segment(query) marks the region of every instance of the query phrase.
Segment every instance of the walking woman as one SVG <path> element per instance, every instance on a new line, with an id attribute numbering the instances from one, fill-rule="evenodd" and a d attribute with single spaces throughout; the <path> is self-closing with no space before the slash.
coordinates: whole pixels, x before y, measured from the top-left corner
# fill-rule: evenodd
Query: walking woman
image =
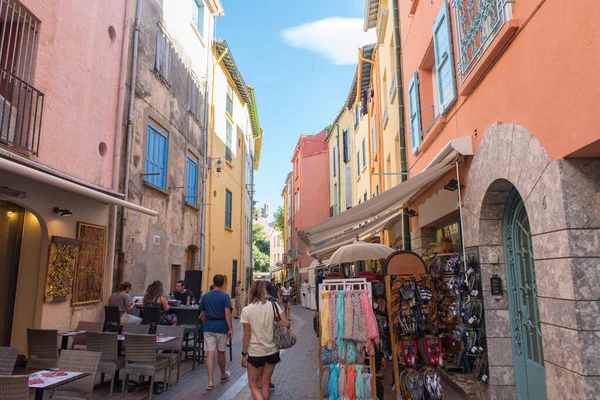
<path id="1" fill-rule="evenodd" d="M 265 281 L 257 280 L 251 285 L 249 303 L 242 311 L 241 320 L 244 332 L 243 339 L 243 348 L 241 366 L 248 369 L 248 380 L 252 395 L 254 400 L 270 400 L 270 381 L 276 365 L 280 360 L 279 351 L 273 339 L 273 335 L 275 312 L 279 314 L 282 322 L 289 328 L 289 323 L 278 304 L 266 300 L 266 290 Z"/>
<path id="2" fill-rule="evenodd" d="M 155 307 L 159 309 L 160 321 L 160 325 L 176 325 L 176 319 L 175 315 L 169 313 L 169 306 L 167 300 L 164 295 L 163 289 L 163 285 L 161 281 L 156 280 L 151 284 L 148 287 L 143 299 L 143 306 L 146 307 L 146 306 Z"/>
<path id="3" fill-rule="evenodd" d="M 292 288 L 291 288 L 289 280 L 286 280 L 282 289 L 282 294 L 281 296 L 285 315 L 288 320 L 291 320 L 290 316 L 291 302 L 291 296 Z"/>

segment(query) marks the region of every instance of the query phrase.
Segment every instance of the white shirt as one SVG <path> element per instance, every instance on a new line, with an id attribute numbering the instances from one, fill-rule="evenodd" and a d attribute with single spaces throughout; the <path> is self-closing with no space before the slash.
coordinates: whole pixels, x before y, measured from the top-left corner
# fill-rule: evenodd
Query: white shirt
<path id="1" fill-rule="evenodd" d="M 287 289 L 284 287 L 281 288 L 282 294 L 283 295 L 290 295 L 291 293 L 291 286 Z"/>
<path id="2" fill-rule="evenodd" d="M 276 354 L 279 350 L 276 346 L 273 339 L 274 322 L 273 303 L 278 311 L 278 315 L 283 312 L 277 303 L 267 301 L 264 303 L 252 303 L 243 308 L 240 319 L 242 323 L 246 323 L 250 325 L 251 331 L 251 337 L 248 349 L 249 356 L 254 357 L 261 357 Z"/>

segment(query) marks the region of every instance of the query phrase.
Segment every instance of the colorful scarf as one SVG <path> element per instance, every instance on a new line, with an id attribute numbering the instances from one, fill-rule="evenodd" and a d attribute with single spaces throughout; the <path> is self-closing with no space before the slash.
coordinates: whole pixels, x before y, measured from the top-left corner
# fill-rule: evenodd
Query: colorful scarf
<path id="1" fill-rule="evenodd" d="M 340 398 L 345 397 L 346 391 L 346 369 L 342 366 L 340 369 L 338 384 L 338 394 Z"/>
<path id="2" fill-rule="evenodd" d="M 329 397 L 329 388 L 330 374 L 331 368 L 327 366 L 323 365 L 323 374 L 321 382 L 321 391 L 323 395 L 324 399 Z"/>
<path id="3" fill-rule="evenodd" d="M 364 383 L 362 375 L 363 367 L 362 365 L 356 364 L 356 382 L 355 386 L 356 394 L 356 399 L 359 400 L 364 400 L 365 394 L 365 390 Z"/>
<path id="4" fill-rule="evenodd" d="M 372 375 L 368 373 L 363 373 L 362 376 L 364 384 L 364 399 L 367 400 L 373 400 L 372 379 Z"/>
<path id="5" fill-rule="evenodd" d="M 337 291 L 330 291 L 329 312 L 329 341 L 328 348 L 331 349 L 336 345 L 337 336 L 336 332 L 337 330 L 336 311 L 337 313 L 336 306 L 337 298 L 338 294 Z"/>
<path id="6" fill-rule="evenodd" d="M 361 302 L 361 293 L 357 291 L 352 292 L 353 316 L 353 340 L 357 342 L 366 342 L 368 339 L 367 325 L 366 327 L 362 303 Z"/>
<path id="7" fill-rule="evenodd" d="M 345 325 L 344 311 L 345 307 L 345 296 L 343 290 L 338 290 L 338 296 L 336 302 L 336 325 L 337 343 L 338 353 L 339 359 L 343 359 L 345 355 L 345 347 L 344 343 Z"/>
<path id="8" fill-rule="evenodd" d="M 350 400 L 356 400 L 356 392 L 355 388 L 356 384 L 356 369 L 354 364 L 346 365 L 346 394 Z"/>
<path id="9" fill-rule="evenodd" d="M 321 291 L 322 299 L 322 307 L 320 316 L 321 338 L 320 336 L 322 346 L 327 346 L 329 342 L 329 326 L 330 328 L 329 319 L 329 291 Z"/>
<path id="10" fill-rule="evenodd" d="M 344 339 L 349 340 L 353 340 L 353 330 L 354 318 L 353 311 L 354 311 L 352 299 L 352 291 L 345 291 L 344 308 L 344 325 L 345 323 Z"/>
<path id="11" fill-rule="evenodd" d="M 329 400 L 339 400 L 338 388 L 338 384 L 340 369 L 338 365 L 339 364 L 331 364 L 331 372 L 329 382 Z"/>

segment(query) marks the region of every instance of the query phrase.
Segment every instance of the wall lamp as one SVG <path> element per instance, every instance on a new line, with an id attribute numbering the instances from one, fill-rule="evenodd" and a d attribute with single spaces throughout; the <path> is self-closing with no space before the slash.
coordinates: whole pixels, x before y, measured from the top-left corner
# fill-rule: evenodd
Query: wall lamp
<path id="1" fill-rule="evenodd" d="M 70 210 L 66 209 L 61 209 L 57 207 L 54 207 L 53 209 L 53 213 L 61 217 L 65 217 L 72 216 L 73 214 Z"/>
<path id="2" fill-rule="evenodd" d="M 409 209 L 404 212 L 407 216 L 411 218 L 417 216 L 418 216 L 418 214 L 415 210 L 411 209 Z"/>
<path id="3" fill-rule="evenodd" d="M 212 166 L 214 160 L 214 166 L 215 174 L 220 174 L 218 173 L 222 172 L 223 166 L 223 161 L 220 159 L 222 158 L 209 158 L 208 161 L 208 169 L 211 170 L 213 169 Z"/>

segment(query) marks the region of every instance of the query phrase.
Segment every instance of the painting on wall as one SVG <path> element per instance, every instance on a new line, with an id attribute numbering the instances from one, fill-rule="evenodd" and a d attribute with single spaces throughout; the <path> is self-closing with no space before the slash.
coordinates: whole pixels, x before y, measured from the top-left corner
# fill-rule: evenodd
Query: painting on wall
<path id="1" fill-rule="evenodd" d="M 94 303 L 102 301 L 103 293 L 103 285 L 106 256 L 107 227 L 78 222 L 77 237 L 80 242 L 79 254 L 75 271 L 72 301 L 72 306 Z"/>
<path id="2" fill-rule="evenodd" d="M 59 302 L 66 301 L 72 298 L 74 273 L 77 262 L 81 241 L 69 238 L 53 236 L 51 242 L 48 260 L 44 300 L 47 302 Z"/>

